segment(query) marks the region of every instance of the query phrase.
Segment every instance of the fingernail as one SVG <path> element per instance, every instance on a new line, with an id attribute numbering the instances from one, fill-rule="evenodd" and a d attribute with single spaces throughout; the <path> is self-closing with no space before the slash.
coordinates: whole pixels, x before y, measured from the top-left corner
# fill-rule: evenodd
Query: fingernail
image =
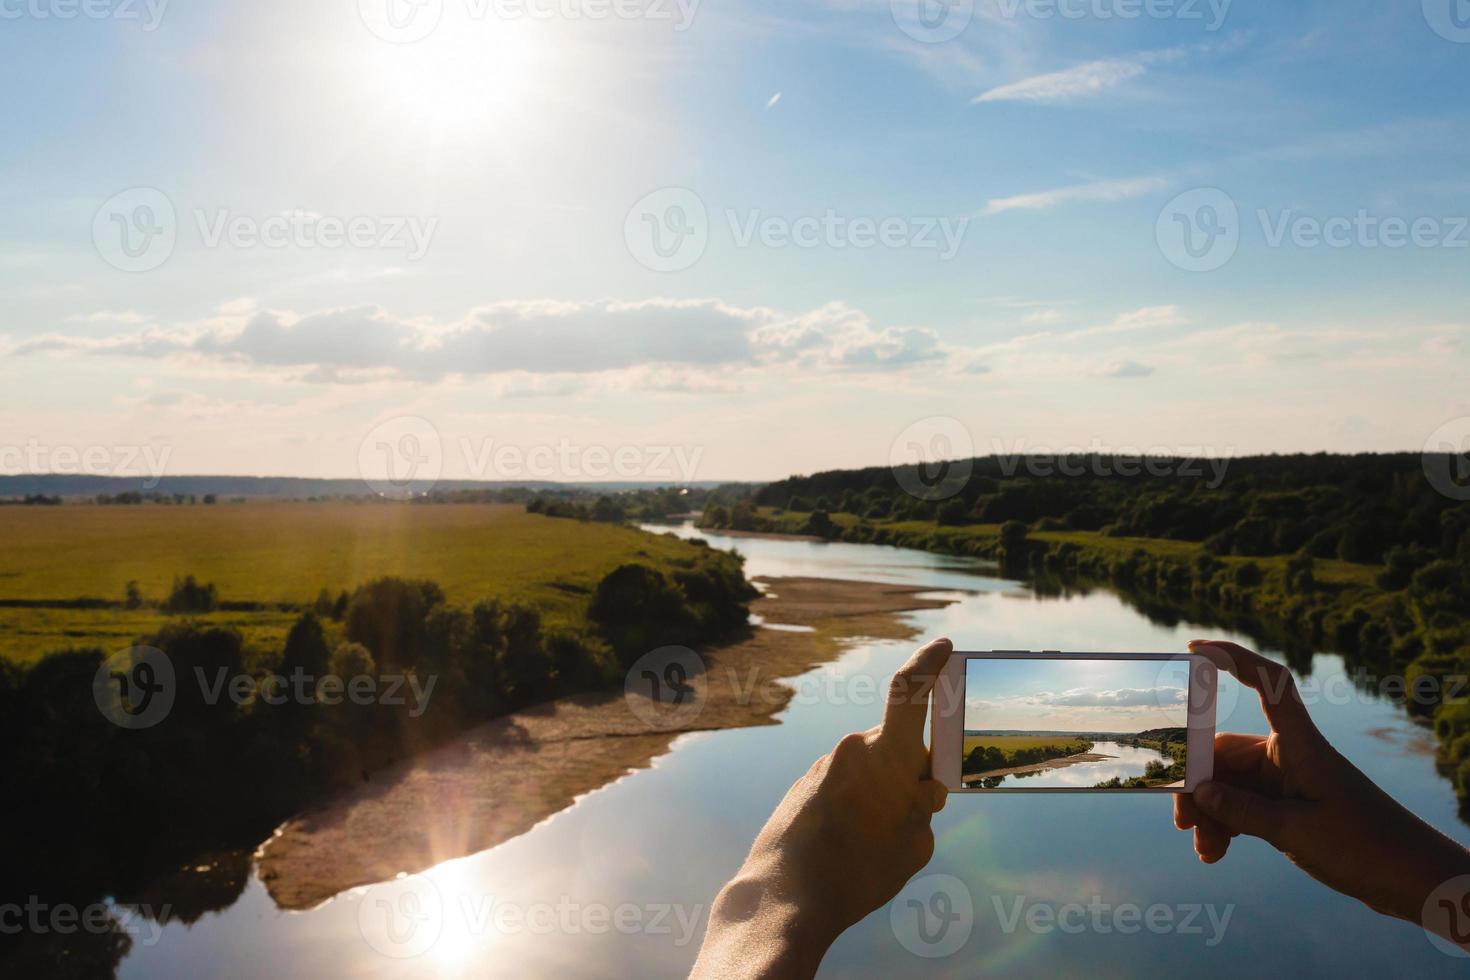
<path id="1" fill-rule="evenodd" d="M 1194 795 L 1196 802 L 1207 809 L 1213 810 L 1217 809 L 1224 795 L 1218 785 L 1212 782 L 1208 782 L 1201 785 L 1195 790 Z"/>

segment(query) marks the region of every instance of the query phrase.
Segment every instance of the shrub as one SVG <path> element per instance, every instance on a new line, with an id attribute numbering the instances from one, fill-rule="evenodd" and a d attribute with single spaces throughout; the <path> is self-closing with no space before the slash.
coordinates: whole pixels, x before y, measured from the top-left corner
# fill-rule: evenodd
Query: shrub
<path id="1" fill-rule="evenodd" d="M 315 613 L 309 612 L 303 614 L 292 627 L 288 634 L 281 660 L 281 672 L 289 678 L 299 669 L 308 677 L 319 678 L 330 672 L 331 656 L 321 624 Z"/>
<path id="2" fill-rule="evenodd" d="M 817 509 L 811 513 L 802 528 L 801 533 L 820 537 L 828 540 L 837 538 L 841 530 L 831 519 L 826 509 Z"/>
<path id="3" fill-rule="evenodd" d="M 445 600 L 442 589 L 434 582 L 384 578 L 361 587 L 353 595 L 346 614 L 346 635 L 349 640 L 367 646 L 384 672 L 405 672 L 413 667 L 423 646 L 426 620 L 430 611 Z"/>
<path id="4" fill-rule="evenodd" d="M 218 604 L 217 593 L 214 584 L 199 584 L 192 574 L 183 579 L 175 578 L 170 594 L 163 607 L 166 613 L 201 613 L 215 610 Z"/>

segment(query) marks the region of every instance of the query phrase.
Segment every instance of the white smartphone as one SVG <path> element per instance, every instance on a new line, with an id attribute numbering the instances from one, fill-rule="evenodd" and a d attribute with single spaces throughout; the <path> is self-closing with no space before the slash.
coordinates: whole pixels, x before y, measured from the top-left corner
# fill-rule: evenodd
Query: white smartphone
<path id="1" fill-rule="evenodd" d="M 932 699 L 931 750 L 933 777 L 957 793 L 1188 792 L 1212 777 L 1218 668 L 1206 658 L 1189 654 L 1129 654 L 999 651 L 984 653 L 954 653 L 937 679 Z"/>

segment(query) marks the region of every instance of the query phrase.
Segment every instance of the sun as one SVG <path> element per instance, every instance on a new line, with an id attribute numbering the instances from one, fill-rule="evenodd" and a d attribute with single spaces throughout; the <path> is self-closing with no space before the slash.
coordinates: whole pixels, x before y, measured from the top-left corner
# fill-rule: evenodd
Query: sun
<path id="1" fill-rule="evenodd" d="M 383 121 L 398 128 L 417 129 L 437 139 L 457 140 L 501 137 L 524 110 L 540 71 L 540 54 L 531 25 L 490 19 L 486 21 L 445 22 L 432 36 L 412 45 L 372 44 L 367 52 L 364 72 L 372 102 L 382 111 Z"/>

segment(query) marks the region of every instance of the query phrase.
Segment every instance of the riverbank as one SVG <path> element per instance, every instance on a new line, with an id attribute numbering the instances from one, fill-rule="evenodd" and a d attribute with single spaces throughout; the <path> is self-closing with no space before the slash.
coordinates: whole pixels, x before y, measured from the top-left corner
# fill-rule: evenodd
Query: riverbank
<path id="1" fill-rule="evenodd" d="M 350 888 L 420 871 L 443 861 L 482 851 L 516 837 L 586 794 L 650 763 L 683 733 L 770 724 L 793 696 L 790 688 L 776 684 L 838 657 L 856 638 L 906 639 L 915 633 L 900 617 L 901 612 L 945 607 L 950 601 L 920 596 L 930 588 L 795 577 L 757 580 L 767 591 L 751 608 L 767 622 L 809 628 L 810 632 L 758 628 L 743 640 L 701 653 L 707 669 L 688 680 L 701 711 L 676 726 L 662 727 L 632 710 L 620 691 L 577 696 L 539 705 L 484 724 L 421 756 L 376 773 L 357 790 L 289 821 L 258 850 L 257 873 L 278 906 L 292 911 L 311 908 Z"/>
<path id="2" fill-rule="evenodd" d="M 998 561 L 1008 575 L 1027 580 L 1037 591 L 1058 592 L 1101 585 L 1116 592 L 1149 616 L 1166 622 L 1184 620 L 1238 630 L 1281 650 L 1292 667 L 1307 671 L 1315 652 L 1336 652 L 1351 666 L 1379 678 L 1408 713 L 1434 734 L 1439 768 L 1455 788 L 1463 819 L 1470 823 L 1470 706 L 1455 694 L 1470 666 L 1470 627 L 1466 626 L 1458 596 L 1467 581 L 1451 562 L 1434 562 L 1411 574 L 1382 566 L 1312 556 L 1304 551 L 1287 555 L 1251 556 L 1217 553 L 1198 541 L 1124 536 L 1093 531 L 1039 529 L 1022 524 L 941 524 L 934 521 L 868 519 L 845 513 L 821 514 L 827 540 L 885 545 Z M 814 514 L 763 507 L 748 517 L 759 533 L 805 533 L 813 529 Z"/>
<path id="3" fill-rule="evenodd" d="M 1088 752 L 1027 765 L 1002 769 L 966 776 L 964 780 L 966 786 L 970 787 L 975 783 L 982 782 L 987 779 L 1020 775 L 1026 775 L 1064 768 L 1083 763 L 1100 762 L 1115 758 L 1115 756 Z"/>

